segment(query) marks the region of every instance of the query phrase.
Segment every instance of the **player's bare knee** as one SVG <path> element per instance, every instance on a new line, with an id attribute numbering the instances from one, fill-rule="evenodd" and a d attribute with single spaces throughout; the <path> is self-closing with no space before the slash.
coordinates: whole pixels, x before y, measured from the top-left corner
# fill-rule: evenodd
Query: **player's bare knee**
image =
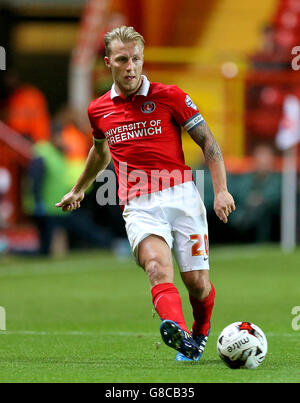
<path id="1" fill-rule="evenodd" d="M 148 276 L 150 282 L 152 286 L 163 283 L 167 282 L 171 282 L 173 281 L 173 277 L 171 272 L 171 268 L 162 264 L 157 260 L 156 259 L 152 259 L 147 262 L 146 263 L 144 268 Z"/>

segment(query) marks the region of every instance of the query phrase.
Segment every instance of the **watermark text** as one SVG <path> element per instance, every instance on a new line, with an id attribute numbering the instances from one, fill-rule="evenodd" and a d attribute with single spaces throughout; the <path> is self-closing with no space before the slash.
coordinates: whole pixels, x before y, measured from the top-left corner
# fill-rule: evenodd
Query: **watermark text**
<path id="1" fill-rule="evenodd" d="M 0 70 L 6 70 L 6 51 L 4 47 L 0 46 Z"/>
<path id="2" fill-rule="evenodd" d="M 0 331 L 6 331 L 6 311 L 4 307 L 0 306 Z"/>
<path id="3" fill-rule="evenodd" d="M 292 309 L 291 314 L 295 316 L 292 321 L 291 326 L 292 324 L 292 329 L 295 331 L 299 331 L 300 329 L 300 306 L 294 306 Z"/>
<path id="4" fill-rule="evenodd" d="M 291 65 L 293 70 L 296 71 L 300 70 L 300 46 L 294 46 L 292 50 L 292 55 L 296 55 L 292 60 L 292 61 Z"/>
<path id="5" fill-rule="evenodd" d="M 98 176 L 96 181 L 100 184 L 96 194 L 96 198 L 98 205 L 102 206 L 109 205 L 125 205 L 132 199 L 146 194 L 150 195 L 164 189 L 169 189 L 193 180 L 203 201 L 204 197 L 204 170 L 197 170 L 193 172 L 190 170 L 183 170 L 176 169 L 169 171 L 165 169 L 161 170 L 152 170 L 146 171 L 138 169 L 132 169 L 124 161 L 118 165 L 117 169 L 118 175 L 112 170 L 105 170 Z M 182 196 L 186 203 L 194 203 L 189 194 L 185 194 L 183 186 L 176 189 L 182 189 Z M 172 199 L 175 197 L 173 192 L 169 192 L 166 197 Z M 119 190 L 117 184 L 119 182 Z M 119 180 L 117 182 L 117 175 Z"/>

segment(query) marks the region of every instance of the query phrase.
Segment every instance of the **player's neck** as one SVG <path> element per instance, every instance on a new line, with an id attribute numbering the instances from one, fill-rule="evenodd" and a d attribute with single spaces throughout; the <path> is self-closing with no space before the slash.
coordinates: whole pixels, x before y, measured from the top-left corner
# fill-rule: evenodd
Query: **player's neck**
<path id="1" fill-rule="evenodd" d="M 114 86 L 115 84 L 115 89 L 119 96 L 120 96 L 123 98 L 127 98 L 131 97 L 139 91 L 143 83 L 143 77 L 141 77 L 140 80 L 139 84 L 137 85 L 136 89 L 135 89 L 131 91 L 126 91 L 125 89 L 121 89 L 119 85 L 115 81 Z"/>

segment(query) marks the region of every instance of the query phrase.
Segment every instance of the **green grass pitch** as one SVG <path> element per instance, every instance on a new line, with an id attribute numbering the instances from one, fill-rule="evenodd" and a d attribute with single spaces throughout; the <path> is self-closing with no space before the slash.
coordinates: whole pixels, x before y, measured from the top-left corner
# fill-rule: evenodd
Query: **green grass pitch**
<path id="1" fill-rule="evenodd" d="M 292 254 L 282 254 L 278 247 L 235 246 L 211 248 L 211 277 L 216 289 L 216 301 L 212 323 L 212 329 L 205 352 L 200 362 L 175 362 L 175 352 L 162 344 L 159 332 L 160 321 L 157 315 L 153 318 L 149 283 L 143 271 L 135 265 L 133 260 L 118 260 L 109 253 L 91 252 L 71 254 L 68 258 L 48 260 L 4 257 L 0 262 L 0 305 L 7 310 L 6 332 L 0 331 L 0 382 L 50 382 L 151 383 L 258 382 L 300 382 L 300 330 L 293 330 L 292 321 L 295 317 L 291 314 L 293 307 L 300 306 L 300 249 Z M 236 321 L 251 321 L 263 329 L 268 339 L 269 349 L 266 359 L 257 370 L 231 370 L 222 363 L 217 354 L 216 343 L 218 335 L 225 326 Z M 187 294 L 176 268 L 175 282 L 181 293 L 188 327 L 193 323 Z"/>

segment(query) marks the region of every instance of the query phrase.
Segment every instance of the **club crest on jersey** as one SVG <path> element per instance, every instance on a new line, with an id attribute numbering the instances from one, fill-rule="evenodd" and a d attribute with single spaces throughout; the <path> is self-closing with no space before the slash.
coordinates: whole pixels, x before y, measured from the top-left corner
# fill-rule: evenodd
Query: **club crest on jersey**
<path id="1" fill-rule="evenodd" d="M 187 95 L 185 101 L 185 102 L 187 106 L 196 110 L 197 110 L 197 106 L 193 103 L 192 99 Z"/>
<path id="2" fill-rule="evenodd" d="M 144 103 L 141 108 L 143 113 L 151 113 L 155 110 L 156 106 L 154 102 L 150 101 L 148 101 Z"/>

